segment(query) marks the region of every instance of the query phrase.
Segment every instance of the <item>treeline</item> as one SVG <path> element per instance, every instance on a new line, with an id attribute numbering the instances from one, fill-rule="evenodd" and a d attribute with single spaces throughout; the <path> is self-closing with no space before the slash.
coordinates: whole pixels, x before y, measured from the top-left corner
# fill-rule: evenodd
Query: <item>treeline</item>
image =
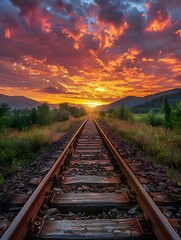
<path id="1" fill-rule="evenodd" d="M 166 130 L 173 128 L 177 128 L 181 131 L 181 102 L 178 103 L 175 108 L 171 105 L 169 103 L 167 99 L 168 98 L 164 98 L 162 105 L 159 112 L 155 112 L 151 110 L 146 114 L 140 114 L 135 115 L 127 108 L 122 104 L 118 109 L 110 109 L 106 112 L 102 111 L 99 113 L 100 117 L 109 116 L 107 117 L 112 118 L 124 120 L 144 122 L 154 127 L 155 126 L 164 126 Z"/>
<path id="2" fill-rule="evenodd" d="M 136 114 L 141 114 L 148 113 L 151 108 L 153 112 L 159 113 L 162 105 L 164 101 L 165 96 L 161 96 L 155 99 L 149 100 L 151 101 L 145 101 L 147 102 L 143 103 L 131 108 L 131 111 Z M 169 103 L 173 108 L 173 109 L 177 107 L 177 105 L 181 100 L 181 91 L 180 91 L 178 92 L 177 92 L 167 95 L 166 98 Z"/>
<path id="3" fill-rule="evenodd" d="M 85 110 L 83 106 L 79 108 L 74 106 L 69 106 L 68 103 L 63 103 L 59 104 L 59 107 L 52 110 L 50 110 L 49 105 L 45 103 L 33 109 L 25 109 L 21 110 L 17 109 L 11 110 L 9 106 L 4 103 L 0 105 L 0 131 L 7 128 L 14 128 L 18 130 L 22 130 L 28 128 L 33 125 L 47 125 L 54 122 L 63 121 L 68 120 L 71 116 L 77 118 L 87 115 Z"/>

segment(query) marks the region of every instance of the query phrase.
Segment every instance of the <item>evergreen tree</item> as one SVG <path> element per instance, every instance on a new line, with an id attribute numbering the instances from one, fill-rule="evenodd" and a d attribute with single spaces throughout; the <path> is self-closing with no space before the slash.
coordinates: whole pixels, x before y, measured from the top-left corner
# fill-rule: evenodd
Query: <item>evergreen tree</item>
<path id="1" fill-rule="evenodd" d="M 0 129 L 2 129 L 9 126 L 10 122 L 10 107 L 7 105 L 9 104 L 3 103 L 0 105 Z"/>
<path id="2" fill-rule="evenodd" d="M 175 124 L 177 128 L 178 127 L 180 131 L 181 129 L 181 100 L 177 105 L 176 110 L 175 108 L 173 116 L 174 124 L 174 126 Z"/>
<path id="3" fill-rule="evenodd" d="M 163 101 L 162 110 L 164 114 L 164 123 L 166 131 L 166 135 L 169 128 L 170 129 L 172 126 L 172 110 L 170 104 L 168 102 L 167 98 L 165 97 Z"/>
<path id="4" fill-rule="evenodd" d="M 34 107 L 31 111 L 30 116 L 30 120 L 31 124 L 36 124 L 38 120 L 38 116 L 37 111 Z"/>

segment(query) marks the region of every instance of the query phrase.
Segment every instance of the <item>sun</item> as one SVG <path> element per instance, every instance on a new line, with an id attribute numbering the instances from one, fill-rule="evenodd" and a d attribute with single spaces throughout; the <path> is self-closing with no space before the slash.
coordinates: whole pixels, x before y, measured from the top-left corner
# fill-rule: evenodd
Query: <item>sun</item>
<path id="1" fill-rule="evenodd" d="M 103 105 L 99 102 L 86 102 L 85 105 L 91 108 L 94 108 L 98 106 Z"/>

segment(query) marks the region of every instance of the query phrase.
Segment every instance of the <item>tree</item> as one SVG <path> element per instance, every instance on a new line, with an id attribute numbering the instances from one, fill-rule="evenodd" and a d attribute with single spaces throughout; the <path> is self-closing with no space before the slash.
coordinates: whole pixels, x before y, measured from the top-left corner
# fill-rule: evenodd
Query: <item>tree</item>
<path id="1" fill-rule="evenodd" d="M 7 105 L 9 104 L 3 103 L 0 105 L 0 118 L 1 118 L 8 115 L 9 113 L 10 107 Z"/>
<path id="2" fill-rule="evenodd" d="M 69 111 L 69 107 L 70 108 L 67 102 L 63 103 L 61 103 L 60 102 L 59 107 L 61 110 L 65 110 Z"/>
<path id="3" fill-rule="evenodd" d="M 80 107 L 80 110 L 79 108 L 81 116 L 85 116 L 87 114 L 85 108 L 84 107 Z"/>
<path id="4" fill-rule="evenodd" d="M 5 127 L 9 126 L 10 122 L 10 108 L 6 103 L 2 103 L 0 106 L 0 127 L 1 129 Z"/>
<path id="5" fill-rule="evenodd" d="M 34 107 L 31 111 L 30 116 L 30 120 L 31 124 L 36 124 L 38 120 L 38 114 L 36 109 Z"/>
<path id="6" fill-rule="evenodd" d="M 48 105 L 47 103 L 43 103 L 42 105 L 38 106 L 37 111 L 37 116 L 38 114 L 37 119 L 38 117 L 37 121 L 38 119 L 37 123 L 41 125 L 45 125 L 49 124 L 51 119 L 49 106 Z"/>
<path id="7" fill-rule="evenodd" d="M 124 120 L 133 120 L 133 118 L 132 114 L 129 110 L 129 109 L 124 106 L 123 101 L 122 104 L 120 108 L 118 108 L 117 113 L 119 119 Z"/>
<path id="8" fill-rule="evenodd" d="M 123 104 L 123 100 L 122 102 L 120 112 L 120 119 L 124 120 L 125 118 L 125 109 Z"/>
<path id="9" fill-rule="evenodd" d="M 52 114 L 52 120 L 55 122 L 68 120 L 70 116 L 70 114 L 68 110 L 57 108 L 59 109 L 53 109 L 51 116 Z"/>
<path id="10" fill-rule="evenodd" d="M 169 103 L 168 102 L 167 98 L 165 97 L 163 101 L 162 107 L 162 111 L 164 114 L 164 123 L 166 131 L 166 136 L 167 134 L 168 128 L 169 130 L 172 126 L 172 109 Z"/>
<path id="11" fill-rule="evenodd" d="M 28 126 L 29 128 L 30 122 L 30 110 L 26 109 L 21 109 L 23 110 L 18 109 L 14 109 L 12 113 L 11 123 L 11 127 L 18 129 L 18 130 L 22 130 L 27 128 Z"/>
<path id="12" fill-rule="evenodd" d="M 181 128 L 181 100 L 177 105 L 176 109 L 175 109 L 173 114 L 174 126 L 175 124 L 177 128 L 178 127 L 180 130 Z"/>

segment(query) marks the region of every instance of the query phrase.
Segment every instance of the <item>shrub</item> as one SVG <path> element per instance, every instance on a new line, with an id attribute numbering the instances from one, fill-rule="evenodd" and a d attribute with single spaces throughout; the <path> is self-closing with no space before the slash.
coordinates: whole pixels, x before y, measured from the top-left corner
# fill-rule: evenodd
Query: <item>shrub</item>
<path id="1" fill-rule="evenodd" d="M 4 140 L 6 141 L 1 141 L 0 144 L 0 153 L 1 151 L 0 158 L 0 166 L 11 166 L 12 162 L 15 157 L 16 153 L 15 154 L 15 150 L 13 146 L 13 142 L 10 140 Z"/>
<path id="2" fill-rule="evenodd" d="M 156 113 L 151 110 L 151 112 L 150 110 L 146 117 L 149 124 L 154 127 L 155 126 L 161 126 L 163 123 L 163 118 L 161 114 L 160 113 Z"/>
<path id="3" fill-rule="evenodd" d="M 161 163 L 166 166 L 173 167 L 176 169 L 181 169 L 181 134 L 177 131 L 173 130 L 168 132 L 167 137 L 163 127 L 157 127 L 151 128 L 148 124 L 135 122 L 135 123 L 127 121 L 122 121 L 114 119 L 110 119 L 104 118 L 104 123 L 111 127 L 114 131 L 127 139 L 127 141 L 136 145 L 149 155 L 154 156 L 155 161 Z"/>

